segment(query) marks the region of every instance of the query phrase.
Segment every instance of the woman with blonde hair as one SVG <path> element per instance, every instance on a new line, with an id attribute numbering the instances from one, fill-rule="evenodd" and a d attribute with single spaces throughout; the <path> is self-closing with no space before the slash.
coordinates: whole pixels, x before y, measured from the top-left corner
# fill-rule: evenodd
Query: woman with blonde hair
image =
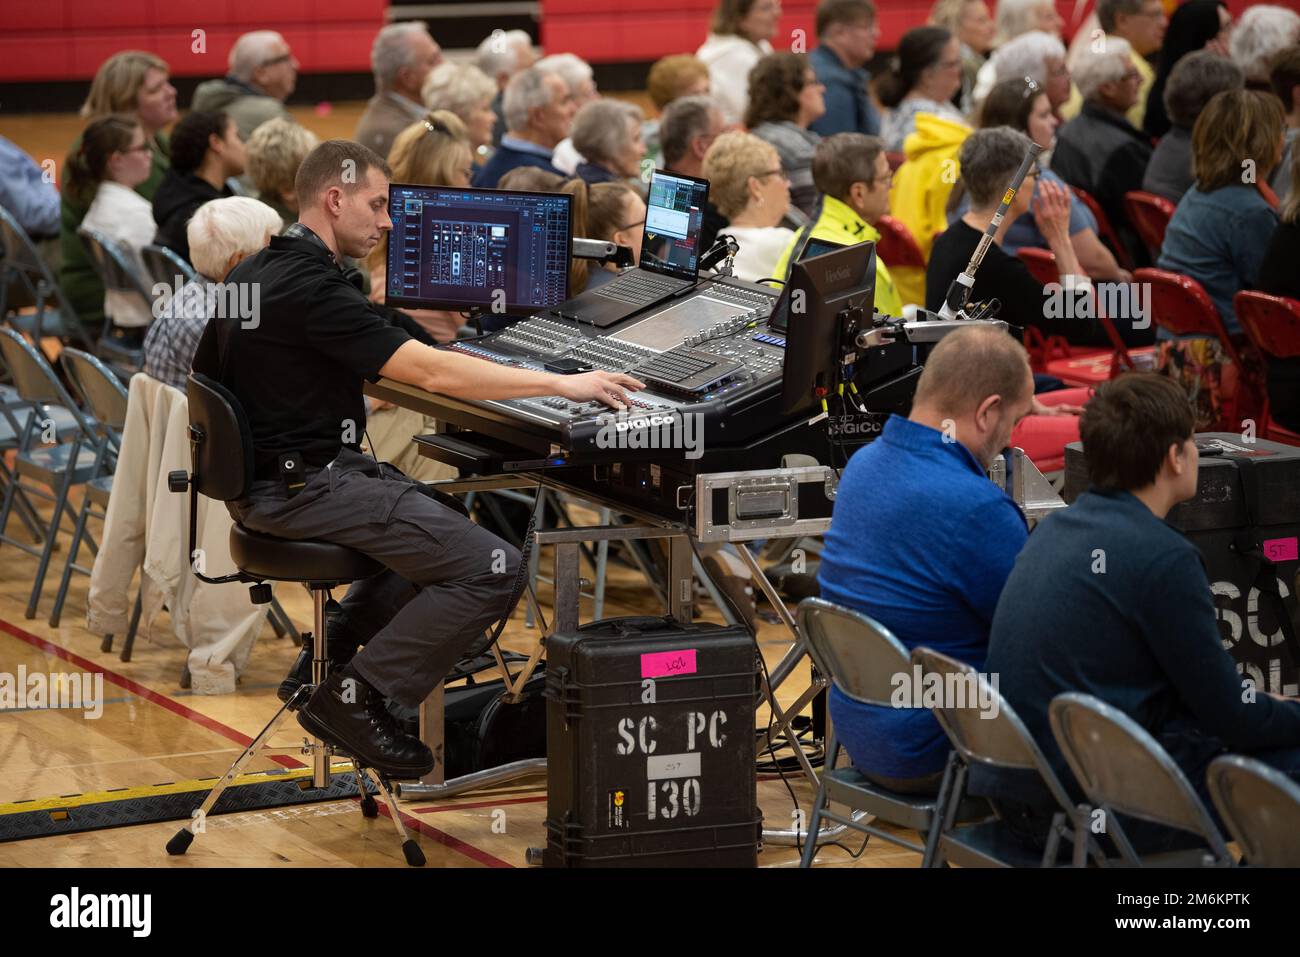
<path id="1" fill-rule="evenodd" d="M 290 120 L 275 118 L 262 123 L 245 143 L 247 156 L 246 170 L 258 192 L 258 199 L 275 210 L 287 226 L 297 220 L 298 209 L 295 182 L 298 169 L 304 159 L 319 143 L 318 137 L 308 129 Z"/>
<path id="2" fill-rule="evenodd" d="M 422 96 L 427 107 L 434 111 L 447 111 L 456 115 L 463 123 L 477 163 L 481 161 L 491 149 L 496 115 L 491 104 L 498 91 L 494 81 L 472 64 L 444 62 L 432 70 L 423 85 Z"/>
<path id="3" fill-rule="evenodd" d="M 168 63 L 153 54 L 141 51 L 122 51 L 107 59 L 96 73 L 86 100 L 81 109 L 81 116 L 88 121 L 116 114 L 129 115 L 139 124 L 143 132 L 150 162 L 147 176 L 133 188 L 144 200 L 151 202 L 170 162 L 168 139 L 162 131 L 177 119 L 176 90 L 170 83 Z M 94 196 L 87 198 L 83 206 L 64 190 L 61 202 L 60 245 L 62 257 L 59 279 L 64 292 L 78 317 L 92 336 L 97 334 L 103 320 L 104 288 L 77 234 Z M 72 146 L 63 168 L 68 169 L 83 148 L 80 135 Z"/>
<path id="4" fill-rule="evenodd" d="M 742 132 L 728 132 L 719 136 L 703 158 L 703 176 L 711 183 L 711 198 L 721 213 L 728 217 L 731 224 L 722 231 L 736 238 L 740 248 L 733 261 L 734 275 L 741 279 L 755 281 L 771 277 L 786 247 L 794 235 L 791 230 L 779 225 L 790 207 L 790 185 L 775 148 L 755 135 Z"/>

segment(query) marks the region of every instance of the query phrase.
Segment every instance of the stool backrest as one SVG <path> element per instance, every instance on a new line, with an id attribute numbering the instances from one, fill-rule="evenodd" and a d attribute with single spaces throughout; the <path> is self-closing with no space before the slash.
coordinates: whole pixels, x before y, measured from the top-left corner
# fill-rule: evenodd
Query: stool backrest
<path id="1" fill-rule="evenodd" d="M 799 603 L 797 612 L 800 632 L 809 646 L 809 653 L 818 670 L 832 680 L 842 693 L 859 702 L 889 707 L 899 674 L 910 681 L 911 666 L 905 646 L 885 628 L 866 615 L 818 598 L 808 598 Z"/>
<path id="2" fill-rule="evenodd" d="M 1055 738 L 1078 782 L 1094 805 L 1201 836 L 1219 860 L 1230 859 L 1226 846 L 1209 813 L 1176 763 L 1151 735 L 1123 712 L 1092 696 L 1068 692 L 1053 699 L 1049 707 L 1049 719 Z"/>
<path id="3" fill-rule="evenodd" d="M 252 433 L 238 399 L 219 382 L 199 373 L 192 373 L 188 379 L 187 391 L 190 426 L 193 445 L 192 481 L 199 494 L 221 501 L 229 501 L 243 497 L 253 478 L 254 464 Z"/>
<path id="4" fill-rule="evenodd" d="M 1248 865 L 1264 867 L 1300 867 L 1300 786 L 1288 776 L 1257 760 L 1238 755 L 1226 755 L 1215 759 L 1207 770 L 1207 782 L 1211 796 L 1229 832 L 1238 845 Z"/>
<path id="5" fill-rule="evenodd" d="M 84 400 L 89 411 L 100 424 L 118 432 L 124 428 L 127 413 L 128 393 L 121 381 L 101 359 L 81 350 L 66 346 L 61 353 L 61 360 L 70 381 Z"/>

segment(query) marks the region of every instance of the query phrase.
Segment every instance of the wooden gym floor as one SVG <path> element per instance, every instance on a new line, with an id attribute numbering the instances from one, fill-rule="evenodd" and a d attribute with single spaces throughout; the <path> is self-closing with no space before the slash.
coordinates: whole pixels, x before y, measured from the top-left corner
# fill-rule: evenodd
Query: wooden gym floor
<path id="1" fill-rule="evenodd" d="M 23 618 L 36 560 L 14 548 L 0 546 L 0 672 L 104 672 L 103 716 L 91 721 L 74 711 L 34 710 L 0 713 L 0 813 L 12 811 L 14 803 L 218 776 L 279 708 L 275 690 L 297 651 L 265 626 L 235 694 L 199 697 L 178 686 L 186 652 L 171 632 L 165 613 L 139 636 L 131 662 L 100 651 L 100 639 L 83 628 L 88 578 L 75 574 L 59 628 L 46 623 L 68 544 L 66 532 L 54 559 L 36 619 Z M 364 820 L 354 799 L 213 817 L 184 857 L 168 857 L 163 846 L 181 823 L 167 822 L 0 843 L 0 867 L 405 866 L 392 824 L 384 818 Z M 402 803 L 403 817 L 433 867 L 520 867 L 527 847 L 544 845 L 545 779 L 541 777 L 437 802 Z M 54 156 L 59 164 L 81 125 L 76 116 L 5 116 L 3 133 L 38 159 Z M 846 847 L 822 847 L 816 860 L 823 866 L 913 867 L 920 855 L 874 840 L 855 861 L 847 851 L 861 847 L 861 836 L 847 835 Z M 637 573 L 611 562 L 605 616 L 663 613 Z M 324 138 L 350 135 L 363 104 L 347 102 L 325 110 L 294 109 L 298 120 Z M 776 774 L 759 780 L 759 800 L 769 828 L 791 828 L 793 806 L 786 784 Z M 305 590 L 283 585 L 276 592 L 299 628 L 308 629 L 312 609 Z M 789 646 L 782 627 L 763 624 L 758 639 L 770 668 Z M 525 628 L 519 611 L 505 631 L 505 648 L 528 651 L 538 632 Z M 766 846 L 758 859 L 763 867 L 793 867 L 798 863 L 795 848 Z M 806 663 L 778 692 L 784 704 L 793 701 L 808 682 Z M 800 774 L 787 776 L 806 813 L 811 791 Z M 276 744 L 294 744 L 303 737 L 292 718 L 277 737 Z M 707 600 L 697 607 L 701 619 L 721 620 Z M 549 587 L 542 584 L 540 598 L 549 619 Z M 249 770 L 277 767 L 265 757 L 251 764 Z M 541 553 L 544 575 L 551 568 L 548 548 Z M 582 621 L 591 620 L 592 606 L 584 598 Z"/>

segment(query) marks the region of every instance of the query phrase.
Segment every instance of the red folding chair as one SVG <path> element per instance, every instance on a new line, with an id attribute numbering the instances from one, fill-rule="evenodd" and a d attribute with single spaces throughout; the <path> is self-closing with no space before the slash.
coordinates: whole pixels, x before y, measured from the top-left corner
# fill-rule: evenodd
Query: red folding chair
<path id="1" fill-rule="evenodd" d="M 1235 294 L 1233 302 L 1236 316 L 1253 347 L 1267 359 L 1286 359 L 1300 357 L 1300 301 L 1256 291 L 1243 290 Z M 1290 430 L 1275 421 L 1270 413 L 1267 388 L 1265 383 L 1262 399 L 1266 438 L 1300 446 L 1300 434 Z"/>
<path id="2" fill-rule="evenodd" d="M 1094 305 L 1111 347 L 1104 348 L 1072 346 L 1063 336 L 1044 337 L 1037 329 L 1026 328 L 1026 347 L 1031 356 L 1031 365 L 1036 361 L 1035 370 L 1054 376 L 1072 385 L 1095 386 L 1143 364 L 1149 368 L 1152 360 L 1136 357 L 1151 357 L 1155 347 L 1128 349 L 1110 317 L 1106 315 L 1094 287 Z M 1044 285 L 1059 282 L 1059 273 L 1054 254 L 1048 250 L 1032 247 L 1021 247 L 1017 254 L 1035 278 Z"/>
<path id="3" fill-rule="evenodd" d="M 1213 428 L 1224 431 L 1238 431 L 1243 418 L 1257 418 L 1262 403 L 1263 377 L 1254 371 L 1260 363 L 1247 364 L 1248 357 L 1228 333 L 1216 308 L 1200 283 L 1191 277 L 1170 271 L 1152 268 L 1140 268 L 1134 272 L 1134 282 L 1150 284 L 1152 317 L 1158 325 L 1176 336 L 1203 336 L 1216 339 L 1232 365 L 1232 378 L 1224 378 L 1225 401 L 1221 419 Z"/>
<path id="4" fill-rule="evenodd" d="M 896 170 L 905 162 L 906 158 L 905 153 L 901 152 L 886 152 L 886 158 L 890 166 L 891 172 Z"/>
<path id="5" fill-rule="evenodd" d="M 1142 191 L 1128 191 L 1124 198 L 1124 207 L 1130 221 L 1150 253 L 1152 262 L 1156 262 L 1159 257 L 1168 225 L 1176 205 L 1160 195 Z"/>
<path id="6" fill-rule="evenodd" d="M 1114 254 L 1119 265 L 1124 269 L 1129 270 L 1133 269 L 1133 263 L 1128 251 L 1119 238 L 1103 209 L 1093 196 L 1083 189 L 1072 185 L 1070 188 L 1078 199 L 1084 203 L 1092 213 L 1098 224 L 1098 235 L 1111 249 Z"/>
<path id="7" fill-rule="evenodd" d="M 877 244 L 877 256 L 892 268 L 913 267 L 923 270 L 926 268 L 926 258 L 913 235 L 903 222 L 889 215 L 883 215 L 876 225 L 881 237 Z"/>

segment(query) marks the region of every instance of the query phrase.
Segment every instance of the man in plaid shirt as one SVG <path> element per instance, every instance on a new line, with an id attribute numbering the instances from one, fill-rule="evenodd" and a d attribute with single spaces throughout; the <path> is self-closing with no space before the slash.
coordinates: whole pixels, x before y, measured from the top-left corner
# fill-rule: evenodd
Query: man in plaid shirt
<path id="1" fill-rule="evenodd" d="M 228 310 L 255 306 L 258 300 L 253 290 L 227 289 L 220 284 L 235 265 L 265 247 L 272 236 L 280 232 L 283 226 L 281 218 L 266 204 L 247 197 L 228 197 L 207 202 L 197 210 L 187 225 L 187 234 L 194 266 L 199 276 L 174 292 L 163 306 L 161 298 L 155 308 L 156 317 L 144 341 L 144 373 L 184 392 L 195 352 L 208 319 L 222 310 L 231 318 L 237 317 Z M 258 322 L 255 308 L 247 315 L 237 315 L 246 322 Z"/>

